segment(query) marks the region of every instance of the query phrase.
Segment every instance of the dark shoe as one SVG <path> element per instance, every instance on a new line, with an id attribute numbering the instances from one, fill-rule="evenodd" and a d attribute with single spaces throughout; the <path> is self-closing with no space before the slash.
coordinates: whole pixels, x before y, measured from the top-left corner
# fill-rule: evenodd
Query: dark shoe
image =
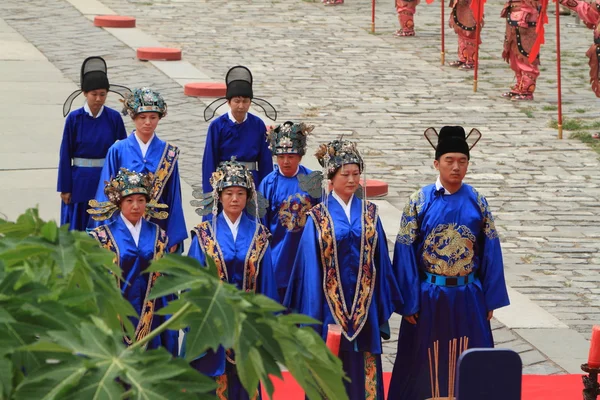
<path id="1" fill-rule="evenodd" d="M 474 68 L 474 64 L 470 63 L 464 63 L 463 65 L 459 66 L 459 70 L 467 71 L 475 69 Z"/>
<path id="2" fill-rule="evenodd" d="M 399 29 L 393 35 L 396 37 L 410 37 L 415 36 L 415 31 L 413 30 L 403 31 L 405 30 Z"/>
<path id="3" fill-rule="evenodd" d="M 516 95 L 518 94 L 516 92 L 508 91 L 510 92 L 506 92 L 501 95 L 501 97 L 510 99 L 511 98 Z"/>
<path id="4" fill-rule="evenodd" d="M 449 66 L 459 68 L 457 67 L 461 67 L 461 66 L 466 63 L 459 60 L 455 60 L 457 61 L 453 61 L 448 64 Z"/>
<path id="5" fill-rule="evenodd" d="M 516 94 L 511 97 L 512 102 L 513 101 L 531 101 L 534 99 L 533 94 Z"/>

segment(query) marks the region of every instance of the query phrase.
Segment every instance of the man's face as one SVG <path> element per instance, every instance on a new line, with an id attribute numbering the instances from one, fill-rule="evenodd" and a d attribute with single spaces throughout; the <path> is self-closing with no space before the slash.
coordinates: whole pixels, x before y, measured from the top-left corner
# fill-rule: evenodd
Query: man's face
<path id="1" fill-rule="evenodd" d="M 287 177 L 292 177 L 297 171 L 302 158 L 299 154 L 282 154 L 276 156 L 278 166 L 283 175 Z"/>
<path id="2" fill-rule="evenodd" d="M 442 184 L 451 185 L 457 185 L 461 184 L 467 172 L 469 163 L 467 155 L 460 153 L 445 153 L 438 160 L 434 160 L 434 166 L 439 171 Z"/>
<path id="3" fill-rule="evenodd" d="M 228 100 L 228 104 L 231 109 L 232 114 L 236 121 L 240 123 L 243 121 L 250 107 L 251 103 L 251 98 L 238 96 L 232 98 Z"/>

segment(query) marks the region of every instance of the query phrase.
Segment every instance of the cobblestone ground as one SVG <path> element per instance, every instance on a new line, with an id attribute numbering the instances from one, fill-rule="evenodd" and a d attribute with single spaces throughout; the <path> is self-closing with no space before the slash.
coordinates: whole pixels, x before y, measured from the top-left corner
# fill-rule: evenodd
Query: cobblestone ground
<path id="1" fill-rule="evenodd" d="M 542 51 L 542 69 L 535 102 L 515 104 L 498 96 L 513 84 L 512 73 L 500 57 L 505 23 L 500 17 L 501 2 L 488 0 L 486 25 L 482 35 L 481 66 L 478 92 L 473 94 L 471 74 L 439 65 L 439 3 L 418 6 L 416 37 L 399 39 L 391 36 L 397 24 L 392 1 L 377 2 L 377 33 L 370 34 L 370 2 L 350 0 L 343 6 L 326 8 L 317 2 L 297 0 L 220 1 L 178 0 L 101 0 L 120 15 L 135 15 L 139 27 L 166 45 L 183 48 L 184 58 L 216 81 L 222 81 L 228 68 L 241 63 L 250 67 L 255 77 L 255 94 L 274 103 L 283 120 L 304 120 L 317 125 L 313 144 L 343 135 L 359 142 L 367 161 L 367 176 L 386 180 L 391 187 L 387 200 L 400 209 L 413 190 L 436 179 L 432 164 L 433 151 L 421 135 L 426 127 L 454 124 L 480 128 L 484 138 L 473 152 L 468 180 L 487 196 L 496 217 L 503 244 L 508 283 L 586 337 L 600 313 L 598 200 L 600 193 L 597 155 L 575 139 L 556 140 L 556 131 L 547 127 L 556 112 L 556 81 L 553 20 L 545 29 L 549 33 Z M 160 89 L 169 103 L 169 115 L 159 124 L 159 135 L 182 147 L 181 169 L 183 178 L 192 185 L 200 183 L 200 163 L 207 124 L 202 120 L 203 101 L 183 96 L 182 88 L 148 63 L 136 61 L 134 51 L 89 21 L 64 0 L 1 1 L 2 17 L 70 78 L 78 83 L 80 63 L 88 55 L 102 55 L 108 60 L 110 81 L 130 86 L 149 85 Z M 597 103 L 587 83 L 587 60 L 584 55 L 592 40 L 592 33 L 572 17 L 562 17 L 563 96 L 565 116 L 598 119 Z M 494 321 L 495 340 L 499 345 L 520 351 L 527 373 L 559 373 L 563 371 L 517 335 Z M 388 371 L 395 356 L 395 340 L 385 344 Z M 447 49 L 456 49 L 456 37 L 447 27 Z M 455 59 L 451 51 L 446 60 Z"/>

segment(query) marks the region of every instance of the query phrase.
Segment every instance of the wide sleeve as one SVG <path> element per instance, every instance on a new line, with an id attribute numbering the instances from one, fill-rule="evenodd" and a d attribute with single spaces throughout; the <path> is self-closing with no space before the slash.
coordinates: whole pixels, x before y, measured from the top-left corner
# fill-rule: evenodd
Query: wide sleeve
<path id="1" fill-rule="evenodd" d="M 70 113 L 65 122 L 59 157 L 58 174 L 57 191 L 63 193 L 72 193 L 72 174 L 71 170 L 72 148 L 72 138 L 75 132 L 75 119 L 72 112 Z"/>
<path id="2" fill-rule="evenodd" d="M 166 229 L 169 236 L 170 245 L 180 245 L 188 236 L 185 224 L 184 214 L 182 205 L 182 201 L 180 177 L 178 169 L 178 161 L 177 161 L 166 187 L 164 194 L 164 200 L 168 207 L 168 212 L 169 214 Z"/>
<path id="3" fill-rule="evenodd" d="M 259 293 L 264 295 L 278 302 L 282 301 L 280 300 L 277 288 L 277 283 L 275 277 L 275 273 L 272 262 L 272 255 L 271 250 L 268 244 L 266 251 L 261 261 L 261 265 L 260 269 L 258 286 L 259 290 Z"/>
<path id="4" fill-rule="evenodd" d="M 284 302 L 284 306 L 289 308 L 295 312 L 304 314 L 323 322 L 323 304 L 322 271 L 320 259 L 320 251 L 318 247 L 318 234 L 313 219 L 308 217 L 300 242 L 292 270 Z M 320 334 L 321 326 L 313 326 Z"/>
<path id="5" fill-rule="evenodd" d="M 495 226 L 493 217 L 490 211 L 486 199 L 482 197 L 481 202 L 483 221 L 482 231 L 478 240 L 479 244 L 479 253 L 480 259 L 479 278 L 481 282 L 486 302 L 487 310 L 489 311 L 509 305 L 509 300 L 505 281 L 503 261 L 499 236 Z"/>
<path id="6" fill-rule="evenodd" d="M 397 280 L 393 272 L 392 266 L 389 255 L 386 236 L 379 218 L 376 225 L 376 229 L 378 237 L 374 258 L 377 271 L 376 293 L 378 308 L 378 320 L 380 324 L 385 324 L 391 316 L 393 312 L 400 309 L 403 305 L 403 301 Z"/>
<path id="7" fill-rule="evenodd" d="M 265 215 L 261 218 L 261 223 L 265 226 L 270 229 L 271 227 L 271 223 L 273 214 L 272 207 L 273 209 L 272 189 L 273 185 L 269 183 L 270 179 L 263 179 L 260 184 L 258 190 L 268 202 L 269 204 L 266 211 Z"/>
<path id="8" fill-rule="evenodd" d="M 205 266 L 206 264 L 205 256 L 201 249 L 198 239 L 198 237 L 193 231 L 192 234 L 192 241 L 190 247 L 188 251 L 187 256 L 195 259 L 200 262 L 201 266 Z"/>
<path id="9" fill-rule="evenodd" d="M 209 125 L 202 162 L 202 186 L 204 194 L 212 191 L 212 187 L 210 183 L 210 178 L 217 167 L 220 159 L 219 142 L 218 138 L 219 136 L 219 128 L 218 119 L 215 120 Z"/>
<path id="10" fill-rule="evenodd" d="M 261 139 L 260 152 L 258 162 L 258 178 L 260 182 L 269 174 L 273 171 L 273 156 L 268 143 L 266 139 L 266 127 L 263 121 L 259 119 L 259 127 L 258 127 Z"/>
<path id="11" fill-rule="evenodd" d="M 409 316 L 418 312 L 420 307 L 420 284 L 419 271 L 417 262 L 418 246 L 418 240 L 420 233 L 419 222 L 417 212 L 417 196 L 413 195 L 405 207 L 402 214 L 399 232 L 397 236 L 394 249 L 393 270 L 404 302 L 402 306 L 395 311 L 402 315 Z"/>
<path id="12" fill-rule="evenodd" d="M 123 140 L 127 138 L 127 133 L 123 120 L 119 112 L 115 116 L 115 124 L 116 140 Z"/>
<path id="13" fill-rule="evenodd" d="M 104 192 L 105 181 L 110 181 L 112 177 L 114 177 L 119 169 L 120 165 L 118 150 L 114 143 L 109 149 L 102 169 L 95 198 L 98 202 L 103 202 L 108 201 L 108 199 Z M 90 218 L 88 224 L 88 229 L 95 228 L 107 222 L 104 221 L 96 221 L 92 218 Z"/>

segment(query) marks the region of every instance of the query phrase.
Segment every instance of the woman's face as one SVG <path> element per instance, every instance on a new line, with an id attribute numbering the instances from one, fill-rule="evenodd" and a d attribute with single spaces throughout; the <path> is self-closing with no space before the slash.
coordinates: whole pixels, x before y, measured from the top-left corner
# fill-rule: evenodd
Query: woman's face
<path id="1" fill-rule="evenodd" d="M 134 194 L 126 197 L 122 200 L 120 206 L 121 212 L 125 218 L 135 225 L 144 215 L 147 202 L 146 196 L 141 194 Z"/>
<path id="2" fill-rule="evenodd" d="M 144 137 L 151 137 L 155 130 L 159 122 L 160 118 L 159 113 L 155 112 L 146 112 L 138 114 L 134 117 L 134 122 L 137 133 Z"/>
<path id="3" fill-rule="evenodd" d="M 233 217 L 237 218 L 241 213 L 246 206 L 247 198 L 247 191 L 245 188 L 236 186 L 226 188 L 221 192 L 220 199 L 224 210 L 230 218 Z"/>
<path id="4" fill-rule="evenodd" d="M 105 103 L 107 97 L 107 93 L 108 93 L 106 89 L 97 89 L 83 93 L 86 99 L 86 101 L 90 110 L 94 116 L 97 115 L 101 108 Z"/>
<path id="5" fill-rule="evenodd" d="M 359 184 L 360 178 L 360 169 L 358 164 L 346 164 L 339 168 L 331 180 L 332 182 L 333 189 L 336 193 L 342 197 L 350 197 L 357 189 Z"/>
<path id="6" fill-rule="evenodd" d="M 298 170 L 299 165 L 302 159 L 302 156 L 295 154 L 284 154 L 276 156 L 278 166 L 282 174 L 287 177 L 293 177 Z"/>

